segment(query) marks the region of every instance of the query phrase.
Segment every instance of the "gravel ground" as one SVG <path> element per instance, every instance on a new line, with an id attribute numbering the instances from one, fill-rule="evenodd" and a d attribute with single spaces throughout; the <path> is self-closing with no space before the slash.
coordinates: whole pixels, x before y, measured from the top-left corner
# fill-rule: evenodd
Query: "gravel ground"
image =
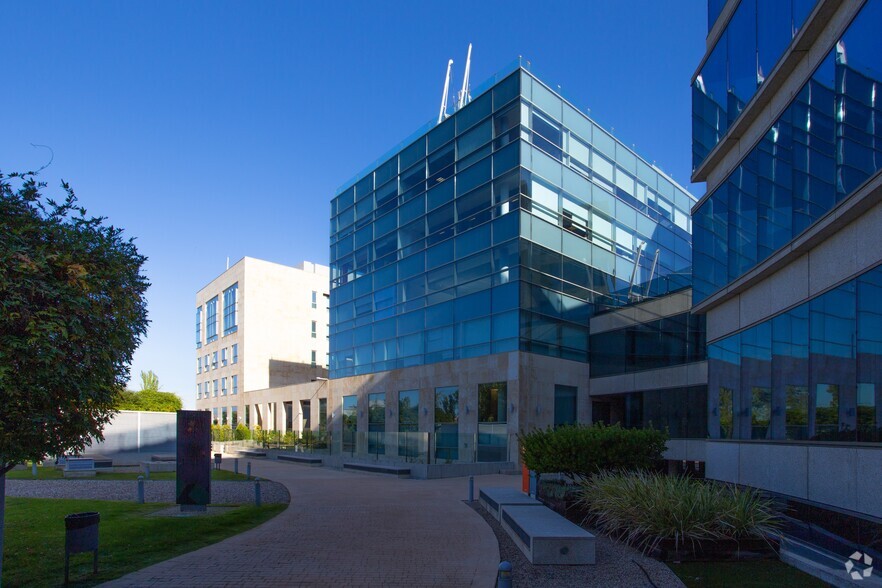
<path id="1" fill-rule="evenodd" d="M 476 502 L 466 503 L 479 513 L 493 530 L 498 541 L 501 561 L 509 561 L 512 565 L 512 585 L 516 587 L 545 588 L 560 587 L 569 588 L 573 586 L 615 588 L 620 587 L 635 588 L 639 587 L 680 588 L 685 586 L 664 563 L 647 557 L 633 548 L 600 535 L 596 537 L 596 564 L 576 566 L 554 565 L 532 565 L 498 522 Z"/>
<path id="2" fill-rule="evenodd" d="M 137 496 L 137 481 L 121 480 L 100 481 L 96 480 L 6 480 L 6 495 L 13 497 L 86 499 L 105 500 L 135 501 Z M 211 484 L 212 504 L 242 504 L 254 502 L 254 484 L 247 482 L 225 481 L 216 481 Z M 145 481 L 145 502 L 166 503 L 176 503 L 176 481 L 155 481 Z M 264 480 L 260 482 L 262 503 L 289 503 L 290 497 L 285 486 L 276 482 Z"/>

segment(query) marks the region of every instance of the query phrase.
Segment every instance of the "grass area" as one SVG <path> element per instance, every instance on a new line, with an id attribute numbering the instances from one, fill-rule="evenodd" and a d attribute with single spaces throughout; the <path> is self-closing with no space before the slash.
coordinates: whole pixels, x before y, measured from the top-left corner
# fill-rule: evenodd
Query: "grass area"
<path id="1" fill-rule="evenodd" d="M 181 518 L 147 516 L 172 505 L 153 504 L 141 505 L 127 502 L 80 500 L 7 498 L 3 580 L 3 586 L 59 586 L 64 582 L 64 517 L 70 513 L 97 511 L 101 516 L 99 528 L 99 574 L 92 577 L 92 554 L 78 554 L 71 557 L 71 586 L 90 586 L 113 579 L 150 565 L 211 544 L 251 528 L 277 515 L 287 505 L 239 506 L 221 515 Z"/>
<path id="2" fill-rule="evenodd" d="M 52 466 L 38 467 L 38 475 L 37 479 L 44 480 L 69 479 L 88 480 L 136 480 L 138 476 L 143 474 L 139 472 L 118 472 L 97 470 L 95 477 L 77 478 L 63 478 L 63 471 Z M 248 479 L 245 474 L 236 474 L 230 471 L 212 469 L 212 480 L 219 481 L 247 481 Z M 7 473 L 7 479 L 33 479 L 32 472 L 30 467 L 23 470 L 13 470 Z M 152 472 L 149 480 L 176 480 L 175 472 Z"/>
<path id="3" fill-rule="evenodd" d="M 677 564 L 667 564 L 688 588 L 726 588 L 734 586 L 745 588 L 775 587 L 824 588 L 827 584 L 778 560 L 757 560 L 753 561 L 723 562 L 692 562 Z"/>

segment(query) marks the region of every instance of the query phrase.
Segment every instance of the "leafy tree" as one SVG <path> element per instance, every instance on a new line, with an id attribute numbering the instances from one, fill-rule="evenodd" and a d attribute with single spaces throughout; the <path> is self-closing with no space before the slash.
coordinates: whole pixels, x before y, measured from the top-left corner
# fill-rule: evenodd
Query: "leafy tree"
<path id="1" fill-rule="evenodd" d="M 170 392 L 161 392 L 158 377 L 151 369 L 147 372 L 141 371 L 142 390 L 138 392 L 125 390 L 120 392 L 115 408 L 119 410 L 174 412 L 182 409 L 182 401 L 178 395 Z"/>
<path id="2" fill-rule="evenodd" d="M 34 173 L 0 176 L 0 382 L 0 559 L 2 555 L 5 475 L 16 463 L 84 450 L 92 438 L 103 439 L 102 430 L 114 413 L 114 404 L 128 377 L 129 363 L 148 325 L 145 292 L 150 284 L 140 270 L 146 258 L 139 254 L 132 240 L 124 238 L 121 229 L 105 223 L 105 218 L 87 216 L 86 210 L 76 204 L 75 194 L 67 183 L 62 183 L 64 198 L 58 203 L 40 193 L 46 184 L 36 181 Z"/>
<path id="3" fill-rule="evenodd" d="M 141 378 L 142 384 L 141 391 L 160 392 L 160 387 L 158 377 L 152 370 L 146 371 L 148 372 L 141 371 Z"/>
<path id="4" fill-rule="evenodd" d="M 120 410 L 146 411 L 165 412 L 175 412 L 182 409 L 182 400 L 178 395 L 170 392 L 156 392 L 145 390 L 139 392 L 135 392 L 126 390 L 119 393 L 118 399 L 113 408 Z"/>

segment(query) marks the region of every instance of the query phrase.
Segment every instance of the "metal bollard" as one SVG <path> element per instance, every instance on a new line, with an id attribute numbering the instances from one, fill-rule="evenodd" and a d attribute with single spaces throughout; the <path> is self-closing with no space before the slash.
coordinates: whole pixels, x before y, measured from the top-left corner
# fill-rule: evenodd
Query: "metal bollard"
<path id="1" fill-rule="evenodd" d="M 138 481 L 137 488 L 137 501 L 140 505 L 145 503 L 145 493 L 144 476 L 138 476 L 137 481 Z"/>
<path id="2" fill-rule="evenodd" d="M 247 462 L 246 463 L 246 471 L 247 479 L 251 480 L 251 462 L 249 461 Z"/>
<path id="3" fill-rule="evenodd" d="M 38 476 L 37 464 L 36 461 L 32 461 L 32 476 L 36 479 Z"/>
<path id="4" fill-rule="evenodd" d="M 234 472 L 237 476 L 239 472 L 239 458 L 234 458 Z"/>
<path id="5" fill-rule="evenodd" d="M 504 561 L 499 564 L 498 569 L 497 583 L 496 588 L 512 588 L 512 564 L 507 561 Z"/>
<path id="6" fill-rule="evenodd" d="M 469 502 L 474 502 L 474 476 L 469 476 Z"/>
<path id="7" fill-rule="evenodd" d="M 148 463 L 149 464 L 145 464 L 145 479 L 149 480 L 150 478 L 150 464 Z"/>
<path id="8" fill-rule="evenodd" d="M 261 488 L 260 483 L 260 479 L 256 477 L 254 489 L 255 493 L 255 506 L 260 507 L 262 503 Z"/>
<path id="9" fill-rule="evenodd" d="M 535 471 L 530 470 L 529 474 L 530 478 L 529 485 L 529 496 L 533 498 L 537 498 L 537 476 Z"/>

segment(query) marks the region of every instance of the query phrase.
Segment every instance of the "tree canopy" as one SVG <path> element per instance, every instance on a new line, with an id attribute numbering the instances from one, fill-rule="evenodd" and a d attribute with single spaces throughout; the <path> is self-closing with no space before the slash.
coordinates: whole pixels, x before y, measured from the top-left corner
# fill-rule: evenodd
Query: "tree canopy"
<path id="1" fill-rule="evenodd" d="M 151 369 L 147 372 L 141 371 L 142 389 L 137 392 L 126 390 L 120 392 L 115 408 L 119 410 L 174 412 L 182 409 L 182 400 L 178 395 L 170 392 L 161 392 L 158 377 Z"/>
<path id="2" fill-rule="evenodd" d="M 112 416 L 117 398 L 128 378 L 129 364 L 148 324 L 145 293 L 150 283 L 141 272 L 145 257 L 139 254 L 132 240 L 124 238 L 122 230 L 106 223 L 104 218 L 87 216 L 67 182 L 61 184 L 65 196 L 59 203 L 40 193 L 46 186 L 31 174 L 0 175 L 0 379 L 0 475 L 24 460 L 40 460 L 47 456 L 83 450 L 93 438 L 102 439 L 102 429 Z"/>

